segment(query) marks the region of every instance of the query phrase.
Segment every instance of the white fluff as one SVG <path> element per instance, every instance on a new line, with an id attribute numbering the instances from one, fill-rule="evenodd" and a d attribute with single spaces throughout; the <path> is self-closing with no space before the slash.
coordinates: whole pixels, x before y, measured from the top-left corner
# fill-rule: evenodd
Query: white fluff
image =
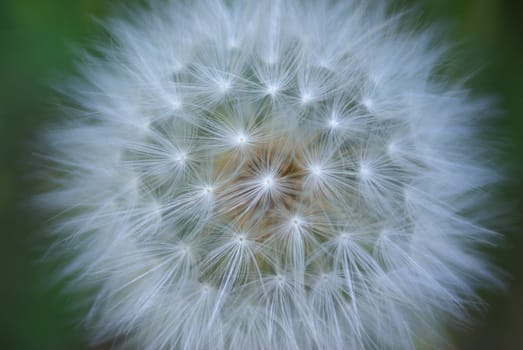
<path id="1" fill-rule="evenodd" d="M 95 342 L 119 336 L 140 349 L 408 349 L 428 344 L 438 348 L 446 346 L 437 335 L 445 320 L 466 318 L 466 308 L 478 305 L 477 287 L 498 281 L 478 248 L 495 241 L 497 235 L 481 226 L 482 217 L 475 209 L 484 201 L 486 188 L 498 179 L 496 173 L 486 166 L 488 150 L 474 139 L 488 104 L 469 98 L 467 90 L 436 73 L 446 49 L 430 29 L 418 34 L 404 30 L 404 15 L 388 15 L 385 7 L 361 1 L 151 1 L 149 7 L 129 11 L 127 19 L 107 22 L 112 39 L 79 67 L 83 76 L 65 89 L 75 108 L 68 110 L 68 120 L 47 133 L 48 156 L 54 188 L 39 199 L 56 213 L 56 251 L 71 258 L 64 272 L 75 289 L 94 291 L 87 317 Z"/>

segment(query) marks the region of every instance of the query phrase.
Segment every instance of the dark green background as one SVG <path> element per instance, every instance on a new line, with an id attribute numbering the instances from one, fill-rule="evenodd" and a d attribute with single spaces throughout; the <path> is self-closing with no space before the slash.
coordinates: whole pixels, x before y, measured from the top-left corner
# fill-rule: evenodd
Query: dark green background
<path id="1" fill-rule="evenodd" d="M 31 176 L 34 169 L 31 165 L 31 143 L 42 127 L 54 119 L 53 92 L 49 87 L 71 72 L 74 59 L 73 48 L 86 46 L 91 38 L 101 32 L 91 17 L 106 17 L 113 1 L 91 0 L 0 0 L 0 349 L 43 350 L 86 349 L 88 340 L 83 332 L 71 322 L 73 313 L 67 310 L 72 301 L 59 293 L 59 287 L 53 285 L 49 267 L 37 261 L 39 244 L 37 233 L 40 226 L 39 219 L 26 203 L 35 189 Z M 420 11 L 420 22 L 435 19 L 449 25 L 456 40 L 465 43 L 466 53 L 460 56 L 461 64 L 465 69 L 483 67 L 469 85 L 476 91 L 497 96 L 503 116 L 497 120 L 492 130 L 494 137 L 500 141 L 506 153 L 498 163 L 508 169 L 509 180 L 501 192 L 499 203 L 508 206 L 508 219 L 501 230 L 508 235 L 505 247 L 493 256 L 511 275 L 507 292 L 502 295 L 486 295 L 491 307 L 476 327 L 457 332 L 454 340 L 457 349 L 523 349 L 523 241 L 520 236 L 523 190 L 523 32 L 523 1 L 481 0 L 427 0 L 414 2 Z"/>

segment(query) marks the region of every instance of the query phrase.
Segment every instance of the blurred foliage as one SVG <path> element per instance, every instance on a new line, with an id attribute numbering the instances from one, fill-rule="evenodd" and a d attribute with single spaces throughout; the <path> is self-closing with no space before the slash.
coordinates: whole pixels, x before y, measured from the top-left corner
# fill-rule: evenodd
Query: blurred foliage
<path id="1" fill-rule="evenodd" d="M 38 231 L 41 225 L 27 203 L 35 188 L 31 180 L 32 145 L 42 127 L 54 119 L 53 91 L 48 87 L 73 70 L 74 48 L 86 46 L 95 34 L 101 32 L 92 17 L 107 17 L 109 6 L 118 1 L 89 0 L 0 0 L 0 262 L 0 349 L 13 350 L 48 350 L 87 349 L 88 340 L 80 328 L 74 325 L 69 298 L 60 293 L 47 266 L 39 261 Z M 521 20 L 523 2 L 504 0 L 403 0 L 415 4 L 423 20 L 436 20 L 451 24 L 453 37 L 467 48 L 462 66 L 483 67 L 471 82 L 476 91 L 498 97 L 501 116 L 496 122 L 495 133 L 506 151 L 499 164 L 507 164 L 510 179 L 500 198 L 511 207 L 509 222 L 510 226 L 502 229 L 508 236 L 505 248 L 497 252 L 496 258 L 511 276 L 507 294 L 488 296 L 491 307 L 476 327 L 456 333 L 457 349 L 523 349 L 523 241 L 520 236 L 523 190 L 523 86 L 523 27 Z"/>

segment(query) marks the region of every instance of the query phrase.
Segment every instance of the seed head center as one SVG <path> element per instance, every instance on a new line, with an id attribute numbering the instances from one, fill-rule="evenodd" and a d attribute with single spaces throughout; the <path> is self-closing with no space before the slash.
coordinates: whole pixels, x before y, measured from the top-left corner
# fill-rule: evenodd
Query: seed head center
<path id="1" fill-rule="evenodd" d="M 218 170 L 219 176 L 229 179 L 220 194 L 219 201 L 223 211 L 229 220 L 235 220 L 248 221 L 255 220 L 257 224 L 265 226 L 274 224 L 282 212 L 293 210 L 303 201 L 302 190 L 304 179 L 306 172 L 300 164 L 302 154 L 299 147 L 292 145 L 287 141 L 272 141 L 271 143 L 255 145 L 252 152 L 242 159 L 234 152 L 225 152 L 219 159 L 218 165 L 223 164 Z M 246 136 L 240 135 L 237 140 L 247 142 Z"/>

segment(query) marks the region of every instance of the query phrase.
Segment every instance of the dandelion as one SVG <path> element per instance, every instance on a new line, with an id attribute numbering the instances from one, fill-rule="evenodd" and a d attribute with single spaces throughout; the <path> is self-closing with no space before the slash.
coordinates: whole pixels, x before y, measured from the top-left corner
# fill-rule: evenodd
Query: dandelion
<path id="1" fill-rule="evenodd" d="M 471 98 L 465 88 L 441 75 L 440 65 L 447 52 L 431 29 L 413 33 L 404 27 L 406 13 L 391 15 L 386 6 L 358 1 L 235 1 L 207 0 L 194 2 L 159 1 L 128 12 L 126 19 L 113 19 L 106 24 L 113 40 L 96 48 L 80 67 L 82 76 L 65 89 L 73 108 L 67 110 L 70 119 L 47 133 L 48 159 L 55 187 L 39 199 L 55 211 L 56 252 L 70 258 L 64 272 L 75 289 L 92 292 L 85 320 L 93 330 L 94 342 L 119 337 L 127 344 L 142 349 L 408 349 L 426 345 L 445 347 L 439 334 L 445 321 L 466 320 L 468 308 L 479 305 L 478 287 L 498 280 L 478 248 L 495 241 L 496 234 L 481 226 L 482 216 L 475 210 L 498 175 L 486 163 L 488 151 L 477 139 L 479 123 L 489 103 Z"/>

